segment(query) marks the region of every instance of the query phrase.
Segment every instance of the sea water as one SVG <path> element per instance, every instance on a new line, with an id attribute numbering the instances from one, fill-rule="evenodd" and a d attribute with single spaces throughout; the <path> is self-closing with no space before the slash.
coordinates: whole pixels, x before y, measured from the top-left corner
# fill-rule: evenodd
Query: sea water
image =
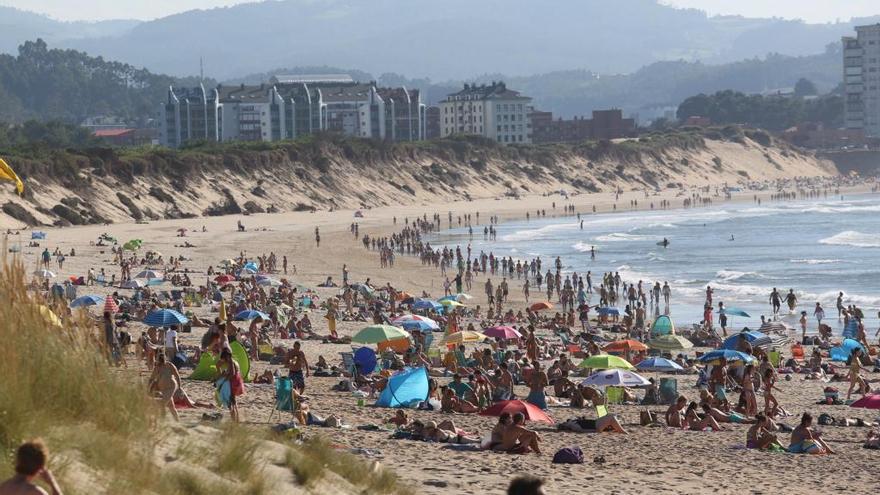
<path id="1" fill-rule="evenodd" d="M 679 325 L 700 322 L 707 284 L 714 289 L 713 306 L 722 300 L 726 306 L 745 310 L 751 317 L 729 317 L 729 328 L 759 327 L 761 315 L 771 316 L 769 298 L 773 286 L 784 296 L 793 288 L 800 302 L 792 315 L 784 301 L 780 317 L 791 326 L 799 329 L 800 310 L 808 313 L 808 332 L 815 332 L 817 325 L 813 312 L 816 302 L 821 302 L 828 323 L 839 334 L 843 323 L 837 317 L 836 301 L 839 291 L 844 292 L 844 304 L 855 304 L 864 310 L 866 327 L 870 338 L 878 325 L 877 311 L 880 307 L 880 195 L 856 195 L 818 200 L 751 203 L 732 203 L 688 209 L 640 211 L 582 215 L 583 227 L 576 217 L 548 210 L 546 218 L 506 222 L 497 226 L 497 241 L 484 240 L 483 225 L 475 225 L 472 238 L 466 228 L 453 228 L 430 238 L 434 245 L 472 247 L 472 258 L 483 252 L 525 260 L 541 257 L 543 271 L 553 269 L 555 257 L 561 256 L 565 275 L 576 271 L 581 277 L 591 270 L 594 287 L 600 283 L 603 272 L 618 272 L 628 283 L 642 281 L 646 291 L 656 281 L 668 281 L 672 290 L 671 316 Z M 477 301 L 482 300 L 482 287 L 473 287 Z M 521 282 L 514 279 L 510 290 L 521 291 Z M 533 286 L 531 298 L 544 299 Z M 664 238 L 669 240 L 668 248 L 658 245 Z M 597 305 L 599 296 L 594 295 L 591 302 Z M 595 247 L 595 260 L 589 253 Z"/>

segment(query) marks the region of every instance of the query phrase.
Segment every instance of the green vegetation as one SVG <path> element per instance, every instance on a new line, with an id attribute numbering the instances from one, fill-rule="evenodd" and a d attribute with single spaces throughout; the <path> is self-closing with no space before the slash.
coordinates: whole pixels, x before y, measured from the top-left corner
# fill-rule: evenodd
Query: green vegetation
<path id="1" fill-rule="evenodd" d="M 780 131 L 802 122 L 820 122 L 829 127 L 838 127 L 842 124 L 843 114 L 843 98 L 833 94 L 810 99 L 795 97 L 748 95 L 736 91 L 726 90 L 711 95 L 701 94 L 688 98 L 682 102 L 678 109 L 677 116 L 681 121 L 693 116 L 709 117 L 714 124 L 741 124 L 776 131 Z M 802 83 L 800 91 L 810 91 L 808 85 Z"/>
<path id="2" fill-rule="evenodd" d="M 122 63 L 110 61 L 73 50 L 49 49 L 41 38 L 34 41 L 28 41 L 19 47 L 18 56 L 0 54 L 0 122 L 23 122 L 30 119 L 45 120 L 59 120 L 78 123 L 90 116 L 113 116 L 135 124 L 143 124 L 156 113 L 156 105 L 163 100 L 170 85 L 175 84 L 194 85 L 198 83 L 196 78 L 181 79 L 160 75 Z"/>

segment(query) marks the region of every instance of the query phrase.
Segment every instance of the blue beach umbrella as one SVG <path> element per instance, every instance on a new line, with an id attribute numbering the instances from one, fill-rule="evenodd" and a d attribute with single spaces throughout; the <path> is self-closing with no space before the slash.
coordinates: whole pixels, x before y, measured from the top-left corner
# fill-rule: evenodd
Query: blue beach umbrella
<path id="1" fill-rule="evenodd" d="M 729 316 L 738 316 L 747 318 L 751 316 L 745 311 L 739 308 L 733 307 L 728 307 L 723 310 L 724 313 Z M 720 309 L 717 313 L 721 313 Z"/>
<path id="2" fill-rule="evenodd" d="M 601 307 L 596 310 L 599 315 L 613 315 L 618 316 L 624 312 L 620 309 L 615 307 Z"/>
<path id="3" fill-rule="evenodd" d="M 255 310 L 244 310 L 235 315 L 235 321 L 248 321 L 260 318 L 264 320 L 269 320 L 269 315 L 263 312 Z"/>
<path id="4" fill-rule="evenodd" d="M 402 321 L 396 324 L 402 327 L 406 330 L 411 332 L 414 331 L 434 331 L 439 330 L 439 326 L 436 322 L 432 322 L 417 320 L 409 320 L 407 321 Z"/>
<path id="5" fill-rule="evenodd" d="M 854 348 L 860 348 L 863 354 L 867 356 L 867 351 L 861 343 L 853 339 L 844 339 L 841 345 L 830 349 L 829 353 L 832 361 L 841 361 L 845 362 L 850 356 Z"/>
<path id="6" fill-rule="evenodd" d="M 670 372 L 684 370 L 680 365 L 673 361 L 662 357 L 652 357 L 639 362 L 636 366 L 637 369 L 641 371 L 660 372 Z"/>
<path id="7" fill-rule="evenodd" d="M 154 327 L 167 327 L 184 324 L 189 321 L 187 317 L 177 311 L 169 309 L 162 309 L 149 313 L 143 321 L 144 324 Z"/>
<path id="8" fill-rule="evenodd" d="M 750 330 L 751 331 L 744 331 L 727 337 L 722 344 L 721 349 L 736 350 L 739 339 L 743 337 L 754 347 L 765 347 L 772 344 L 772 339 L 762 332 Z"/>
<path id="9" fill-rule="evenodd" d="M 439 311 L 443 309 L 443 305 L 437 302 L 425 299 L 420 299 L 413 303 L 412 308 L 418 310 L 432 310 Z"/>
<path id="10" fill-rule="evenodd" d="M 101 296 L 97 295 L 86 295 L 77 298 L 73 300 L 70 304 L 70 308 L 84 307 L 104 304 L 105 298 Z"/>
<path id="11" fill-rule="evenodd" d="M 752 356 L 746 354 L 738 351 L 726 349 L 718 349 L 705 354 L 699 358 L 700 361 L 706 363 L 718 360 L 723 358 L 731 362 L 738 362 L 749 363 L 755 360 Z"/>

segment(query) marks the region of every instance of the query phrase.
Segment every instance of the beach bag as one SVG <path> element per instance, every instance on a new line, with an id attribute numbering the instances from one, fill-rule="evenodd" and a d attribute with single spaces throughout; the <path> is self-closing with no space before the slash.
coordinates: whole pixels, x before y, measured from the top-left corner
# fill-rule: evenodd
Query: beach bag
<path id="1" fill-rule="evenodd" d="M 566 447 L 561 449 L 555 453 L 552 462 L 555 464 L 582 464 L 584 461 L 584 455 L 582 451 L 579 447 L 574 446 L 572 447 Z"/>

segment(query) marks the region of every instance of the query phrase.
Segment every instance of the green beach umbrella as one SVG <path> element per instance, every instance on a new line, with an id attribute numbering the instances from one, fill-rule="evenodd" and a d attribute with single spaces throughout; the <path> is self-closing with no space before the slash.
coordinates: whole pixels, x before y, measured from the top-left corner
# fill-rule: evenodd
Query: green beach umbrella
<path id="1" fill-rule="evenodd" d="M 123 247 L 124 250 L 134 251 L 140 248 L 143 242 L 142 240 L 138 239 L 132 239 L 124 244 Z"/>
<path id="2" fill-rule="evenodd" d="M 580 363 L 579 367 L 593 369 L 617 369 L 630 370 L 635 369 L 634 366 L 624 359 L 617 356 L 603 354 L 601 355 L 591 356 Z"/>
<path id="3" fill-rule="evenodd" d="M 354 336 L 352 338 L 352 342 L 367 344 L 374 344 L 391 340 L 405 338 L 409 338 L 410 334 L 401 328 L 389 325 L 379 324 L 366 326 Z"/>
<path id="4" fill-rule="evenodd" d="M 648 346 L 654 349 L 665 351 L 672 351 L 689 349 L 694 347 L 693 343 L 681 336 L 668 334 L 656 337 L 648 342 Z"/>

